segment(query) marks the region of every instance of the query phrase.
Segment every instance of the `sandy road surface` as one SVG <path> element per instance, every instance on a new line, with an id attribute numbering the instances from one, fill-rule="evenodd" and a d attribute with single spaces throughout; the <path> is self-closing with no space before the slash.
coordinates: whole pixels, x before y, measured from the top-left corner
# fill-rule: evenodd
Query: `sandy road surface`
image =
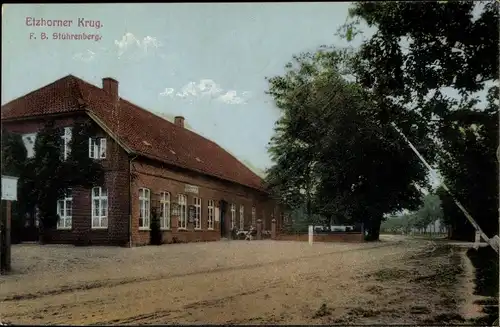
<path id="1" fill-rule="evenodd" d="M 432 273 L 415 258 L 422 258 L 421 253 L 433 252 L 442 266 L 443 257 L 450 258 L 449 250 L 437 251 L 425 241 L 417 241 L 395 236 L 378 243 L 360 244 L 318 243 L 311 246 L 303 242 L 241 241 L 169 245 L 128 249 L 109 247 L 89 247 L 21 245 L 12 248 L 14 274 L 0 277 L 0 319 L 14 323 L 43 324 L 100 324 L 197 323 L 273 323 L 284 324 L 344 322 L 363 322 L 410 323 L 433 315 L 452 314 L 456 307 L 445 304 L 452 290 L 434 291 L 430 297 L 425 286 L 417 277 Z M 432 266 L 433 259 L 425 259 Z M 457 265 L 449 260 L 450 266 Z"/>

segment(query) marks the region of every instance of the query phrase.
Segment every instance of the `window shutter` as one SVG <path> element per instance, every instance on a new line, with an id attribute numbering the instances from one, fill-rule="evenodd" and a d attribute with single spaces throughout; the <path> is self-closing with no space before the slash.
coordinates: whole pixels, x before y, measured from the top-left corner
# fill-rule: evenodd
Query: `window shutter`
<path id="1" fill-rule="evenodd" d="M 101 138 L 100 141 L 100 158 L 106 158 L 106 138 Z"/>

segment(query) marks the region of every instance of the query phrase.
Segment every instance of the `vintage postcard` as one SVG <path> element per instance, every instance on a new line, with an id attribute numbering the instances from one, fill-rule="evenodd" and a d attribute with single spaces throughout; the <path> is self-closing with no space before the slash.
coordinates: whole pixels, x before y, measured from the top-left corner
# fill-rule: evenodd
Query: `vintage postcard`
<path id="1" fill-rule="evenodd" d="M 499 7 L 496 1 L 470 1 L 377 2 L 2 4 L 1 141 L 2 197 L 0 227 L 0 325 L 124 325 L 153 324 L 372 325 L 498 325 L 499 181 Z"/>

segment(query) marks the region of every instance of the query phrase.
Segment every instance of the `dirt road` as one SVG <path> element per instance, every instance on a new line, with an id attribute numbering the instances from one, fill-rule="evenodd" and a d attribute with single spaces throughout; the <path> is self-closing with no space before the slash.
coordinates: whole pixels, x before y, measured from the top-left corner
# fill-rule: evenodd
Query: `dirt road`
<path id="1" fill-rule="evenodd" d="M 168 323 L 258 324 L 263 323 L 288 324 L 359 323 L 402 323 L 460 321 L 461 317 L 457 315 L 462 299 L 456 289 L 460 287 L 462 251 L 440 245 L 436 247 L 427 241 L 410 240 L 403 237 L 390 237 L 378 243 L 352 244 L 317 243 L 310 246 L 306 243 L 277 241 L 233 241 L 225 242 L 169 245 L 128 249 L 107 247 L 90 247 L 19 245 L 12 248 L 14 274 L 2 277 L 0 284 L 0 320 L 14 323 L 33 324 L 135 324 Z"/>

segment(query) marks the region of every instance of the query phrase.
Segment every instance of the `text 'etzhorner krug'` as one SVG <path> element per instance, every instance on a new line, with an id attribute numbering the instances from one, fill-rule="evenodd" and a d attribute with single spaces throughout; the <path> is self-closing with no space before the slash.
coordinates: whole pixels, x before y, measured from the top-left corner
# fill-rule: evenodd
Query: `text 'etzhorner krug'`
<path id="1" fill-rule="evenodd" d="M 47 19 L 30 17 L 26 17 L 26 26 L 35 27 L 66 27 L 71 28 L 69 27 L 92 28 L 99 29 L 103 27 L 103 25 L 100 20 L 94 20 L 82 18 L 78 18 L 76 21 L 72 20 L 64 19 Z"/>

